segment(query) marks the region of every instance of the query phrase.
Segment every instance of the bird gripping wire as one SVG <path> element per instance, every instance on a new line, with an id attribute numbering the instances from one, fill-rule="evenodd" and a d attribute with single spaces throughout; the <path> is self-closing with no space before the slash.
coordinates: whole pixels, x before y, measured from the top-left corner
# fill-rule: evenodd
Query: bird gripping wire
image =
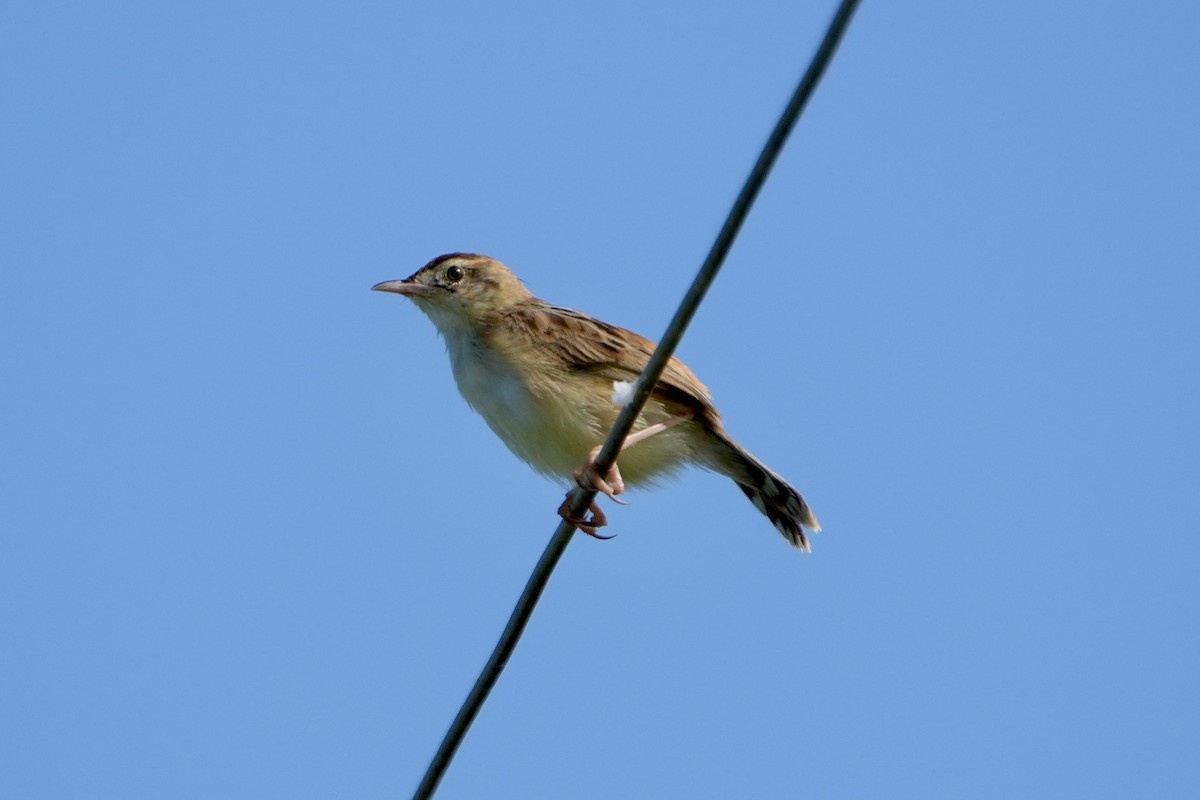
<path id="1" fill-rule="evenodd" d="M 686 293 L 659 344 L 639 378 L 595 460 L 596 475 L 606 475 L 616 461 L 620 449 L 726 257 L 757 196 L 795 124 L 829 64 L 857 6 L 859 0 L 842 0 L 809 66 L 790 99 L 739 194 L 706 259 Z M 511 655 L 553 571 L 575 531 L 575 525 L 564 519 L 558 526 L 533 571 L 494 650 L 451 725 L 415 793 L 414 800 L 431 798 L 458 748 Z M 595 499 L 596 489 L 576 488 L 570 506 L 570 516 L 580 520 Z"/>

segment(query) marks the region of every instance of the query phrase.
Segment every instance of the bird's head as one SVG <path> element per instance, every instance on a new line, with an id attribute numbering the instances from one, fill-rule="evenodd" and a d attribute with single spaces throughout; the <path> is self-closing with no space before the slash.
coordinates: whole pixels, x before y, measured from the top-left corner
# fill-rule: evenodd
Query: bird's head
<path id="1" fill-rule="evenodd" d="M 478 254 L 454 253 L 435 258 L 407 279 L 381 282 L 372 289 L 400 294 L 410 298 L 425 312 L 443 333 L 480 324 L 490 315 L 503 312 L 509 305 L 530 298 L 531 294 L 514 274 L 497 260 Z"/>

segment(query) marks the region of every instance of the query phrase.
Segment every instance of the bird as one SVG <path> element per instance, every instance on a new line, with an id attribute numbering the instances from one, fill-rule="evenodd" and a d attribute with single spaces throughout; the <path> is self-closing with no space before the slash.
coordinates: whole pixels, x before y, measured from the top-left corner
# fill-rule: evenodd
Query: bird
<path id="1" fill-rule="evenodd" d="M 408 278 L 377 283 L 372 290 L 404 295 L 428 316 L 444 340 L 460 394 L 514 454 L 542 474 L 601 492 L 620 504 L 626 485 L 652 484 L 689 464 L 729 477 L 792 546 L 810 552 L 809 532 L 819 532 L 820 524 L 799 492 L 727 435 L 709 391 L 681 361 L 671 357 L 610 471 L 600 476 L 594 463 L 602 442 L 655 349 L 654 343 L 632 331 L 539 299 L 500 261 L 480 254 L 457 252 L 435 257 Z M 595 530 L 607 524 L 606 514 L 593 502 L 588 519 L 572 518 L 569 511 L 571 489 L 558 514 L 589 535 L 607 539 Z"/>

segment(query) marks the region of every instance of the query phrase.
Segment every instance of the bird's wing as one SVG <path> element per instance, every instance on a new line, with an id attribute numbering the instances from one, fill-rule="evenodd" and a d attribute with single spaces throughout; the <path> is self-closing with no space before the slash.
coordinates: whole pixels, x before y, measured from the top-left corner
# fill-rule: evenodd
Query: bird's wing
<path id="1" fill-rule="evenodd" d="M 529 305 L 519 313 L 506 315 L 511 325 L 517 326 L 536 348 L 567 371 L 593 375 L 615 381 L 635 381 L 645 367 L 655 348 L 654 343 L 633 332 L 599 320 L 577 311 L 551 306 L 539 302 Z M 712 400 L 707 389 L 683 363 L 672 356 L 652 393 L 661 400 L 709 415 L 714 413 Z"/>

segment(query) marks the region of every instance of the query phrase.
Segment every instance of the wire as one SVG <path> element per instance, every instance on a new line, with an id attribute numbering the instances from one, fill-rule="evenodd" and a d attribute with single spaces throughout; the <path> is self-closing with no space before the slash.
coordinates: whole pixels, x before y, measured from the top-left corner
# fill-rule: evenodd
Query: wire
<path id="1" fill-rule="evenodd" d="M 623 443 L 726 257 L 759 192 L 794 126 L 830 62 L 858 4 L 858 0 L 842 0 L 816 53 L 773 130 L 734 204 L 710 251 L 633 390 L 631 398 L 618 416 L 596 459 L 596 474 L 605 475 L 613 465 Z M 575 532 L 575 526 L 565 520 L 559 525 L 535 567 L 491 655 L 451 725 L 414 795 L 414 800 L 425 800 L 432 796 L 468 730 L 507 663 L 554 569 Z M 570 509 L 571 516 L 581 520 L 598 492 L 579 487 L 574 491 Z"/>

